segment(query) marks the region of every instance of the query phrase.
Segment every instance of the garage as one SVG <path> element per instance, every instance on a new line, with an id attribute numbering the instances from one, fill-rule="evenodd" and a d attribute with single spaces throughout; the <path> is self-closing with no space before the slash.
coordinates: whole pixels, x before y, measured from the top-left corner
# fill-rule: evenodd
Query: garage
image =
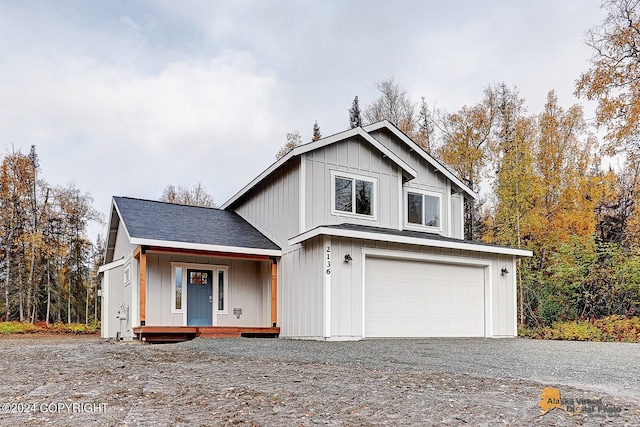
<path id="1" fill-rule="evenodd" d="M 365 337 L 370 338 L 395 337 L 485 337 L 485 266 L 477 265 L 465 265 L 401 259 L 367 257 L 365 264 L 365 300 L 364 309 Z"/>

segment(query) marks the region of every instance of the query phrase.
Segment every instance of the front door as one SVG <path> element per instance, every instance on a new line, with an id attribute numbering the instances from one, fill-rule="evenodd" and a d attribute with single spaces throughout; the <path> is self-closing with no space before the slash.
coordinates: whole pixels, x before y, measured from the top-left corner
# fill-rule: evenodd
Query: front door
<path id="1" fill-rule="evenodd" d="M 192 326 L 212 326 L 212 321 L 213 300 L 212 285 L 212 272 L 208 270 L 195 270 L 187 269 L 187 325 Z"/>

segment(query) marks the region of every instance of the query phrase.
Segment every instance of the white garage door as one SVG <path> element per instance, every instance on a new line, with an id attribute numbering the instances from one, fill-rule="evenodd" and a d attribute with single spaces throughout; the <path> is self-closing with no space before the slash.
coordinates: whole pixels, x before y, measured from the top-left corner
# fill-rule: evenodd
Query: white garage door
<path id="1" fill-rule="evenodd" d="M 375 258 L 367 257 L 365 269 L 365 337 L 484 337 L 485 319 L 485 302 L 484 289 L 485 275 L 483 267 L 406 260 Z"/>

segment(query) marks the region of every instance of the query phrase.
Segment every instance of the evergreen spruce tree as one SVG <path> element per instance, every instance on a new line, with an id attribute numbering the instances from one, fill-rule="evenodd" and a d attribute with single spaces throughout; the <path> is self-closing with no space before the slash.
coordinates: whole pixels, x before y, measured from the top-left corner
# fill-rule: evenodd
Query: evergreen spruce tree
<path id="1" fill-rule="evenodd" d="M 353 99 L 352 107 L 349 111 L 350 117 L 350 128 L 353 128 L 362 126 L 362 120 L 358 96 L 355 96 L 354 101 Z"/>
<path id="2" fill-rule="evenodd" d="M 315 121 L 313 128 L 313 134 L 312 141 L 316 141 L 318 140 L 322 137 L 318 123 Z"/>

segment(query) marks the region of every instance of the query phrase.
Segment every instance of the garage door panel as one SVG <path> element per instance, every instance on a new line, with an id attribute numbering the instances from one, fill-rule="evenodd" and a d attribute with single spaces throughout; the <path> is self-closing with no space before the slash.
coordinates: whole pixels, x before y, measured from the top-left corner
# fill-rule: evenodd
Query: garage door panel
<path id="1" fill-rule="evenodd" d="M 365 309 L 365 333 L 367 337 L 461 337 L 484 336 L 484 268 L 480 267 L 393 259 L 367 258 L 366 262 Z"/>

